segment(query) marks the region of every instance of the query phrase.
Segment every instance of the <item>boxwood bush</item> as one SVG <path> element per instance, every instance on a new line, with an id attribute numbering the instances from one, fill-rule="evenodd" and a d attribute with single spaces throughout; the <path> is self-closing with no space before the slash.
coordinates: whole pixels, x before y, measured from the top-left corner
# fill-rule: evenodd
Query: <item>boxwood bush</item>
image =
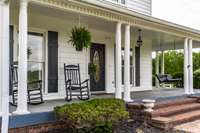
<path id="1" fill-rule="evenodd" d="M 58 107 L 55 108 L 55 113 L 58 119 L 67 123 L 71 128 L 85 130 L 85 132 L 92 133 L 109 133 L 113 132 L 113 128 L 118 124 L 125 121 L 129 118 L 129 114 L 126 110 L 125 103 L 123 100 L 116 99 L 112 99 L 108 98 L 110 99 L 96 99 L 84 102 L 68 104 Z"/>

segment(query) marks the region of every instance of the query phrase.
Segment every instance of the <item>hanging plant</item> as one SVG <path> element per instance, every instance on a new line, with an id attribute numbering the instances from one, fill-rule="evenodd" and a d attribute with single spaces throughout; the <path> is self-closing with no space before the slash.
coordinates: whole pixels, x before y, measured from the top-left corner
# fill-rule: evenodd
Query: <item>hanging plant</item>
<path id="1" fill-rule="evenodd" d="M 88 72 L 89 70 L 89 75 L 94 76 L 97 70 L 97 66 L 93 63 L 89 63 L 88 70 L 89 68 Z"/>
<path id="2" fill-rule="evenodd" d="M 76 27 L 72 28 L 71 33 L 70 40 L 69 40 L 74 47 L 75 47 L 77 51 L 82 51 L 84 47 L 85 49 L 86 47 L 86 49 L 90 47 L 91 43 L 91 35 L 89 31 L 84 27 L 78 27 L 74 26 Z"/>

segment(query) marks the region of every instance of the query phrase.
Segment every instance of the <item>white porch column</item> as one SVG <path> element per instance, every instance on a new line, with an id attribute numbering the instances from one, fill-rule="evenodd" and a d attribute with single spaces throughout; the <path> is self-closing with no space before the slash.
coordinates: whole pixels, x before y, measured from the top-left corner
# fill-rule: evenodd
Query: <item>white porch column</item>
<path id="1" fill-rule="evenodd" d="M 124 61 L 125 59 L 124 64 L 124 100 L 128 102 L 129 101 L 131 101 L 130 92 L 130 25 L 126 25 L 125 28 L 125 55 L 124 59 L 125 57 Z"/>
<path id="2" fill-rule="evenodd" d="M 1 93 L 2 103 L 2 116 L 1 131 L 2 133 L 6 133 L 8 132 L 9 114 L 9 22 L 9 2 L 4 0 L 1 0 L 0 3 L 0 22 L 1 20 L 0 27 L 0 37 L 1 53 L 1 77 L 2 75 L 1 82 L 1 89 L 2 95 Z"/>
<path id="3" fill-rule="evenodd" d="M 192 51 L 193 45 L 193 40 L 191 39 L 189 39 L 188 52 L 188 60 L 189 66 L 188 70 L 189 68 L 188 74 L 189 72 L 189 94 L 193 94 L 194 93 L 193 88 L 193 57 L 192 53 L 193 55 Z"/>
<path id="4" fill-rule="evenodd" d="M 3 3 L 0 3 L 1 4 L 0 7 L 0 21 L 1 19 L 0 24 L 0 64 L 2 64 L 3 64 L 2 59 L 2 41 L 3 29 L 2 31 L 3 25 L 2 27 L 3 23 Z M 2 66 L 0 65 L 0 116 L 2 116 Z"/>
<path id="5" fill-rule="evenodd" d="M 122 98 L 122 77 L 120 76 L 122 76 L 121 72 L 122 74 L 121 68 L 122 70 L 121 66 L 122 68 L 121 57 L 121 24 L 119 21 L 116 26 L 116 34 L 115 38 L 116 42 L 116 87 L 115 94 L 115 98 L 120 99 Z"/>
<path id="6" fill-rule="evenodd" d="M 164 61 L 164 51 L 162 51 L 161 58 L 161 74 L 165 74 Z"/>
<path id="7" fill-rule="evenodd" d="M 156 60 L 155 73 L 158 74 L 159 74 L 159 53 L 160 52 L 156 51 L 156 58 L 155 62 Z M 160 87 L 158 79 L 156 77 L 156 87 L 159 88 Z"/>
<path id="8" fill-rule="evenodd" d="M 188 75 L 189 77 L 188 72 L 188 38 L 185 38 L 184 47 L 184 84 L 185 94 L 189 94 L 189 81 L 188 83 L 189 78 Z"/>
<path id="9" fill-rule="evenodd" d="M 28 30 L 27 23 L 27 12 L 28 0 L 20 0 L 19 20 L 19 51 L 18 68 L 18 76 L 20 80 L 18 82 L 18 103 L 17 110 L 13 113 L 18 114 L 24 114 L 29 113 L 27 109 L 27 34 Z"/>

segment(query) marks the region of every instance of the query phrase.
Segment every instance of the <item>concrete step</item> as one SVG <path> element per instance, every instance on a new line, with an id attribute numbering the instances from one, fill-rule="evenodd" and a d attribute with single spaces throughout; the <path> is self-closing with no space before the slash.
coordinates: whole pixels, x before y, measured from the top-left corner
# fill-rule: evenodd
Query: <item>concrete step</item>
<path id="1" fill-rule="evenodd" d="M 183 113 L 172 115 L 164 117 L 154 117 L 152 118 L 150 123 L 151 125 L 159 128 L 166 129 L 172 128 L 177 125 L 180 124 L 188 122 L 195 120 L 200 119 L 200 110 L 193 110 L 195 111 L 191 111 Z"/>
<path id="2" fill-rule="evenodd" d="M 185 113 L 191 111 L 200 110 L 200 103 L 199 103 L 195 102 L 197 103 L 193 103 L 179 104 L 181 105 L 177 104 L 179 105 L 168 106 L 161 108 L 156 109 L 151 113 L 151 117 L 159 117 L 157 116 L 166 117 L 172 115 L 180 114 L 181 113 Z"/>

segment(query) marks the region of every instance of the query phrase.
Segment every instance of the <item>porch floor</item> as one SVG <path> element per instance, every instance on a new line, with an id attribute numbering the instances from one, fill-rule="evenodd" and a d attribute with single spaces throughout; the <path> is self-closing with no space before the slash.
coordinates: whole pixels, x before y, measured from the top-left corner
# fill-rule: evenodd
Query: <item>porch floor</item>
<path id="1" fill-rule="evenodd" d="M 132 92 L 131 94 L 131 98 L 137 101 L 137 100 L 148 99 L 154 99 L 158 101 L 163 100 L 179 98 L 180 97 L 185 96 L 184 93 L 184 89 L 180 88 L 167 89 L 159 88 L 152 88 L 154 89 L 150 91 L 136 92 Z M 60 100 L 50 100 L 46 101 L 42 104 L 38 105 L 29 105 L 28 108 L 31 113 L 46 112 L 53 111 L 54 107 L 63 105 L 67 103 L 78 102 L 80 102 L 80 100 L 75 99 L 70 102 L 68 102 L 63 99 L 58 99 Z M 92 99 L 97 98 L 110 98 L 114 97 L 114 94 L 101 94 L 99 95 L 92 95 Z M 10 112 L 12 112 L 16 110 L 16 107 L 12 106 L 10 106 Z M 200 89 L 198 90 L 194 90 L 196 95 L 200 94 Z"/>

